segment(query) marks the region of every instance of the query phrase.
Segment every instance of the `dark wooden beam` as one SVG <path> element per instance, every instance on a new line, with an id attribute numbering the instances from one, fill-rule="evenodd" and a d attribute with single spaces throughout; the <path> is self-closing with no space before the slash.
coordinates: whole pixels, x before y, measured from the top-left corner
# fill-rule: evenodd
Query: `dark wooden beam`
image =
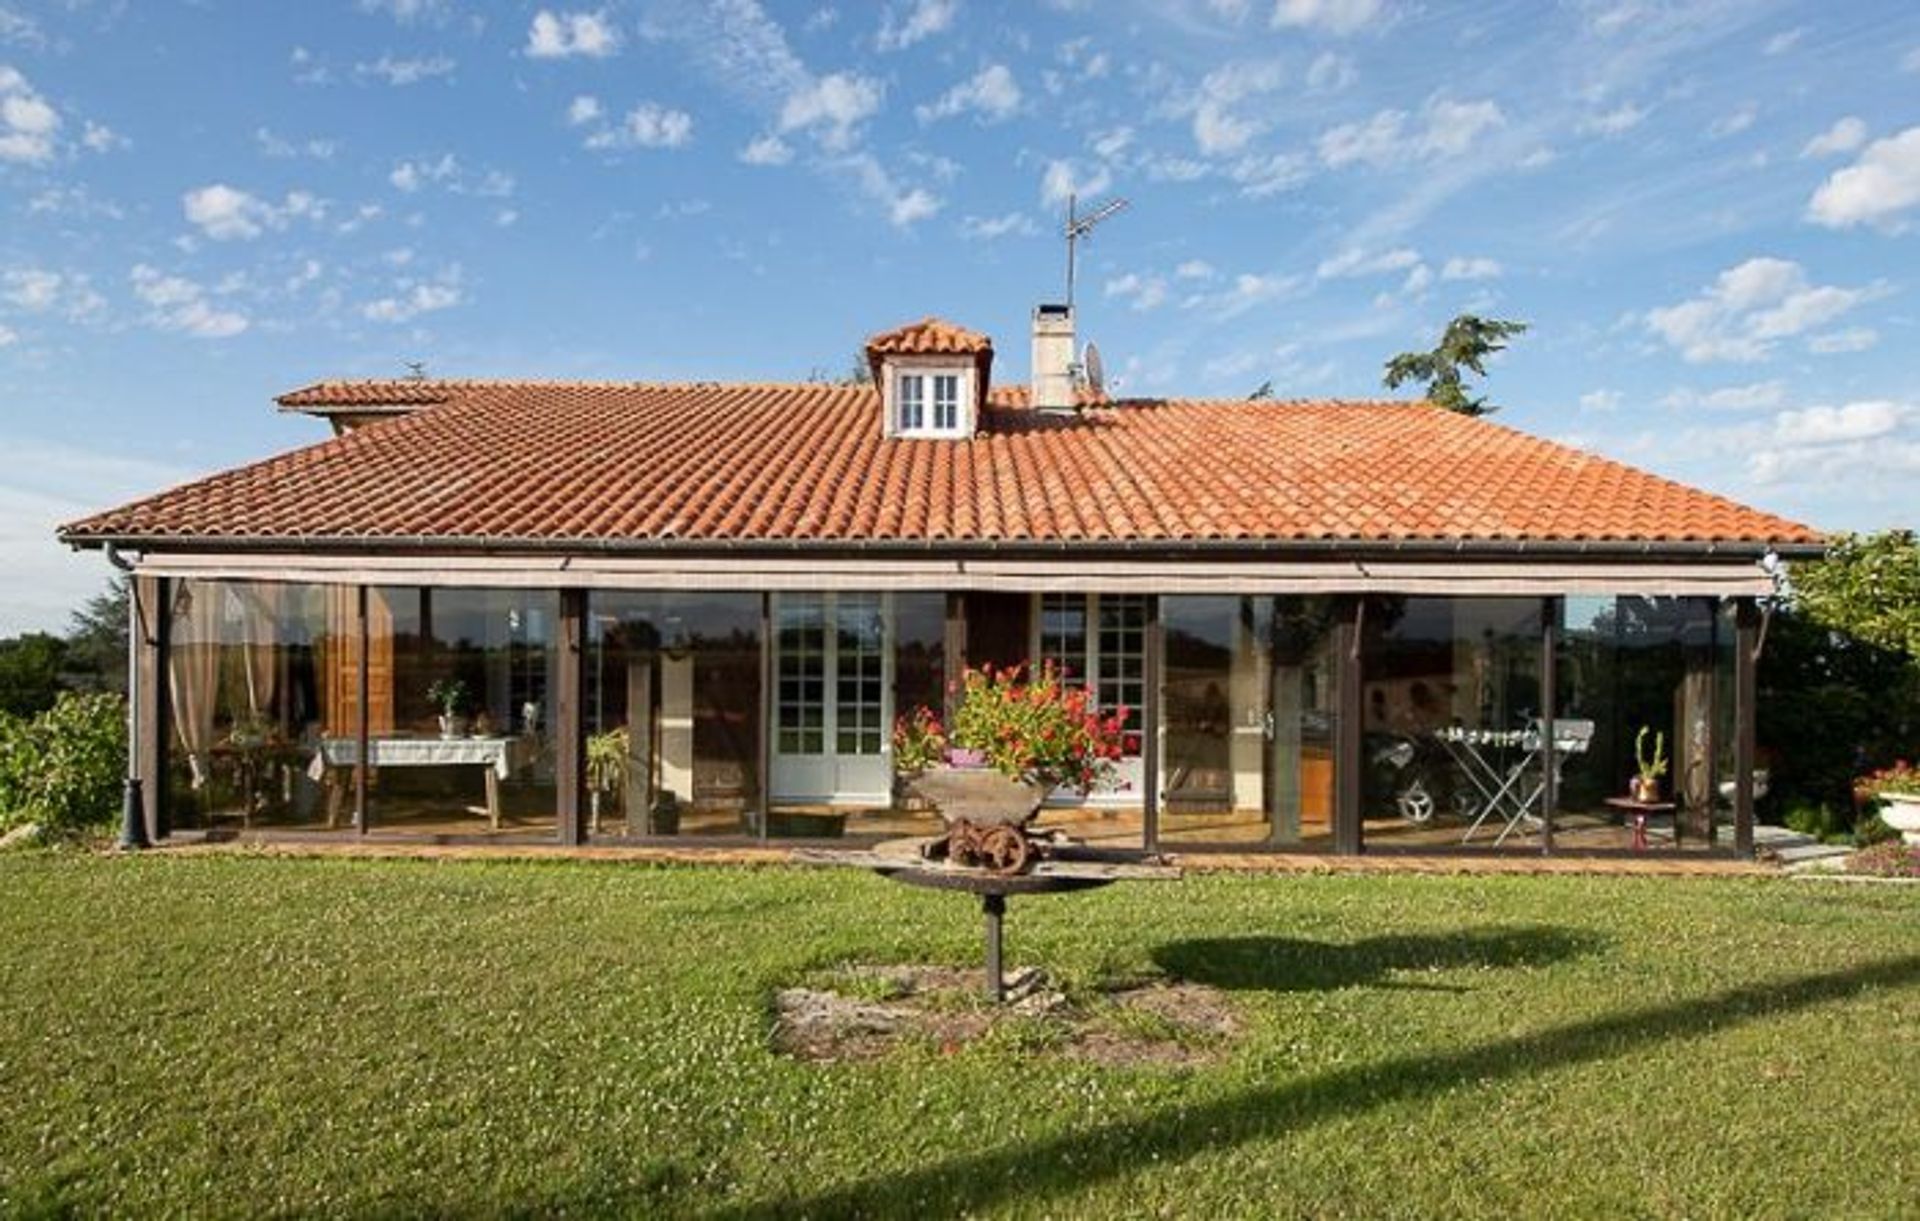
<path id="1" fill-rule="evenodd" d="M 1363 648 L 1365 597 L 1349 598 L 1334 626 L 1336 677 L 1335 757 L 1334 762 L 1335 794 L 1333 828 L 1335 852 L 1348 856 L 1364 852 L 1362 832 L 1363 731 Z"/>
<path id="2" fill-rule="evenodd" d="M 1158 847 L 1160 794 L 1160 724 L 1163 699 L 1164 635 L 1161 612 L 1162 599 L 1155 594 L 1147 597 L 1147 618 L 1142 690 L 1141 731 L 1143 822 L 1143 846 L 1150 851 Z M 1088 622 L 1088 633 L 1098 632 L 1098 623 Z"/>
<path id="3" fill-rule="evenodd" d="M 774 674 L 774 626 L 772 593 L 761 593 L 761 622 L 759 636 L 759 714 L 756 719 L 756 781 L 755 812 L 757 837 L 764 842 L 768 838 L 770 823 L 770 784 L 772 772 L 772 721 L 777 708 Z"/>
<path id="4" fill-rule="evenodd" d="M 1563 601 L 1557 597 L 1542 598 L 1543 623 L 1541 673 L 1542 695 L 1542 748 L 1540 753 L 1543 769 L 1541 800 L 1541 844 L 1543 854 L 1550 855 L 1554 852 L 1553 834 L 1558 805 L 1557 731 L 1555 724 L 1557 716 L 1557 653 Z"/>
<path id="5" fill-rule="evenodd" d="M 358 645 L 358 690 L 356 732 L 357 746 L 357 764 L 354 770 L 355 827 L 359 835 L 366 835 L 370 827 L 369 791 L 371 772 L 371 740 L 369 710 L 369 687 L 371 682 L 369 591 L 367 585 L 357 587 L 356 609 Z"/>
<path id="6" fill-rule="evenodd" d="M 583 843 L 586 837 L 585 744 L 587 730 L 585 712 L 588 593 L 583 589 L 562 589 L 559 595 L 560 604 L 557 637 L 554 643 L 558 650 L 554 735 L 555 750 L 556 817 L 560 843 L 571 846 Z"/>
<path id="7" fill-rule="evenodd" d="M 142 782 L 142 812 L 150 839 L 158 841 L 170 835 L 172 829 L 168 795 L 169 742 L 167 656 L 173 582 L 165 578 L 135 576 L 131 578 L 135 610 L 129 621 L 139 633 L 135 649 L 137 672 L 133 685 L 136 695 L 133 717 L 138 739 L 133 745 L 136 771 Z"/>
<path id="8" fill-rule="evenodd" d="M 1734 649 L 1734 834 L 1736 855 L 1750 859 L 1754 854 L 1754 771 L 1756 764 L 1757 665 L 1760 646 L 1761 618 L 1755 599 L 1745 598 L 1737 601 Z"/>
<path id="9" fill-rule="evenodd" d="M 942 653 L 943 671 L 941 687 L 942 693 L 943 721 L 950 722 L 954 711 L 955 694 L 963 672 L 968 664 L 967 649 L 967 595 L 960 592 L 950 592 L 945 595 L 945 616 Z"/>

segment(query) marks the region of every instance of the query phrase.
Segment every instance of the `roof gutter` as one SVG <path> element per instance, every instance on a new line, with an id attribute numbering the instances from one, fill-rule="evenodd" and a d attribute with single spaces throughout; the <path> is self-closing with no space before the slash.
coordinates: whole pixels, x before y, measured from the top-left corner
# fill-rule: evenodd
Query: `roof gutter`
<path id="1" fill-rule="evenodd" d="M 1120 555 L 1284 557 L 1337 555 L 1358 560 L 1409 557 L 1478 559 L 1521 556 L 1545 559 L 1616 559 L 1620 558 L 1761 560 L 1770 553 L 1786 559 L 1818 559 L 1827 551 L 1823 543 L 1779 543 L 1748 540 L 1302 539 L 961 540 L 891 539 L 796 540 L 792 539 L 736 539 L 520 538 L 485 536 L 384 535 L 376 536 L 304 535 L 245 536 L 73 535 L 62 531 L 59 537 L 74 549 L 114 547 L 150 550 L 188 549 L 202 553 L 427 553 L 477 555 L 660 555 L 938 555 L 964 558 L 981 555 Z"/>

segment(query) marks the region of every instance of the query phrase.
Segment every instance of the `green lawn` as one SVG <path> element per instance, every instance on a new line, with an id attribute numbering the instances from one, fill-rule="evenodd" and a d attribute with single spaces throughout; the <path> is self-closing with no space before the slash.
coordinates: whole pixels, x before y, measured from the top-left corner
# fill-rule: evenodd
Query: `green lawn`
<path id="1" fill-rule="evenodd" d="M 1102 1068 L 999 1036 L 950 1055 L 928 1047 L 865 1064 L 798 1064 L 768 1050 L 770 993 L 833 963 L 977 960 L 978 918 L 963 897 L 907 890 L 855 872 L 569 863 L 495 864 L 170 857 L 0 856 L 0 1214 L 64 1211 L 189 1215 L 495 1213 L 1053 1215 L 1910 1215 L 1920 1195 L 1920 888 L 1732 880 L 1364 877 L 1207 877 L 1012 902 L 1010 959 L 1045 964 L 1078 988 L 1165 971 L 1229 989 L 1245 1033 L 1219 1061 L 1201 1068 Z"/>

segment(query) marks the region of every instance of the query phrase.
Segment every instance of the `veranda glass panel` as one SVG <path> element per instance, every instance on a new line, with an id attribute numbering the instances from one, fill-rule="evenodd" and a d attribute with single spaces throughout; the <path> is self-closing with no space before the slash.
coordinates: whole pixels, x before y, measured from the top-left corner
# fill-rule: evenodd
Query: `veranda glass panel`
<path id="1" fill-rule="evenodd" d="M 1730 781 L 1732 750 L 1730 621 L 1723 626 L 1729 640 L 1722 644 L 1716 602 L 1707 598 L 1571 597 L 1564 601 L 1557 669 L 1561 727 L 1592 732 L 1585 756 L 1569 759 L 1560 784 L 1556 847 L 1700 849 L 1712 846 L 1722 825 L 1722 846 L 1730 846 L 1730 816 L 1716 821 L 1715 808 L 1730 812 L 1730 791 L 1721 794 L 1722 780 Z M 1657 748 L 1664 764 L 1656 802 L 1628 804 L 1628 789 L 1642 755 L 1652 762 Z"/>
<path id="2" fill-rule="evenodd" d="M 557 593 L 539 590 L 378 587 L 368 589 L 368 653 L 390 676 L 384 684 L 370 683 L 368 705 L 371 758 L 370 830 L 381 835 L 557 836 L 551 694 L 555 689 Z M 335 751 L 337 767 L 357 763 L 357 746 L 342 743 Z"/>
<path id="3" fill-rule="evenodd" d="M 1160 841 L 1330 847 L 1333 788 L 1334 695 L 1331 644 L 1332 611 L 1326 598 L 1220 597 L 1164 597 L 1161 602 L 1165 655 L 1160 713 L 1162 757 L 1158 831 Z"/>
<path id="4" fill-rule="evenodd" d="M 848 754 L 873 755 L 890 779 L 894 762 L 891 741 L 893 721 L 923 706 L 942 713 L 945 693 L 945 594 L 903 592 L 884 595 L 837 595 L 841 626 L 837 648 L 838 686 L 842 694 L 836 705 L 836 739 Z M 846 800 L 811 822 L 789 818 L 776 822 L 795 835 L 803 833 L 887 838 L 933 835 L 939 826 L 936 813 L 902 786 L 886 784 L 878 800 Z M 843 760 L 839 772 L 862 788 L 868 783 L 851 775 L 866 761 L 855 758 L 849 767 Z"/>
<path id="5" fill-rule="evenodd" d="M 218 832 L 267 828 L 353 831 L 354 815 L 351 780 L 326 765 L 325 745 L 332 740 L 357 738 L 360 676 L 356 589 L 300 584 L 180 580 L 172 585 L 170 648 L 165 664 L 170 727 L 168 793 L 172 826 Z"/>
<path id="6" fill-rule="evenodd" d="M 1367 603 L 1363 665 L 1363 836 L 1373 846 L 1541 848 L 1546 759 L 1552 754 L 1568 765 L 1562 752 L 1549 750 L 1542 732 L 1541 652 L 1543 633 L 1543 601 L 1529 598 L 1379 597 Z"/>
<path id="7" fill-rule="evenodd" d="M 730 593 L 616 593 L 594 593 L 589 600 L 587 708 L 589 837 L 607 839 L 652 836 L 757 836 L 761 781 L 758 761 L 761 706 L 761 595 Z"/>

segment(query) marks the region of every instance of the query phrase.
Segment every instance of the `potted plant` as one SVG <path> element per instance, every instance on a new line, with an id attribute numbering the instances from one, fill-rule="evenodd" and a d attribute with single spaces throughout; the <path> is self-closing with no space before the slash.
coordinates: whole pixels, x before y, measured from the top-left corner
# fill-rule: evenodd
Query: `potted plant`
<path id="1" fill-rule="evenodd" d="M 616 795 L 616 801 L 625 793 L 630 757 L 630 741 L 627 727 L 621 727 L 590 735 L 586 741 L 585 775 L 589 792 L 591 830 L 599 834 L 603 796 L 610 793 Z"/>
<path id="2" fill-rule="evenodd" d="M 1644 804 L 1654 804 L 1660 800 L 1660 778 L 1667 773 L 1669 764 L 1665 751 L 1664 732 L 1654 732 L 1650 726 L 1642 725 L 1636 735 L 1635 746 L 1637 773 L 1630 783 L 1630 796 L 1634 801 Z M 1646 748 L 1646 740 L 1651 733 L 1655 742 L 1650 755 Z"/>
<path id="3" fill-rule="evenodd" d="M 978 826 L 1028 823 L 1051 790 L 1066 788 L 1086 792 L 1110 780 L 1122 752 L 1126 709 L 1099 712 L 1087 690 L 1066 685 L 1059 670 L 1049 662 L 1026 680 L 1023 666 L 969 668 L 964 674 L 950 726 L 924 706 L 896 723 L 893 742 L 896 769 L 908 778 L 909 787 L 931 802 L 950 826 L 962 821 Z"/>
<path id="4" fill-rule="evenodd" d="M 427 694 L 430 701 L 440 710 L 439 727 L 442 739 L 450 739 L 465 736 L 468 730 L 468 722 L 464 712 L 470 701 L 470 693 L 465 683 L 456 677 L 436 680 L 429 688 Z"/>
<path id="5" fill-rule="evenodd" d="M 1907 761 L 1899 760 L 1891 767 L 1878 770 L 1858 779 L 1855 784 L 1855 793 L 1860 800 L 1878 802 L 1878 817 L 1890 827 L 1900 832 L 1903 842 L 1909 845 L 1920 845 L 1920 769 Z"/>

